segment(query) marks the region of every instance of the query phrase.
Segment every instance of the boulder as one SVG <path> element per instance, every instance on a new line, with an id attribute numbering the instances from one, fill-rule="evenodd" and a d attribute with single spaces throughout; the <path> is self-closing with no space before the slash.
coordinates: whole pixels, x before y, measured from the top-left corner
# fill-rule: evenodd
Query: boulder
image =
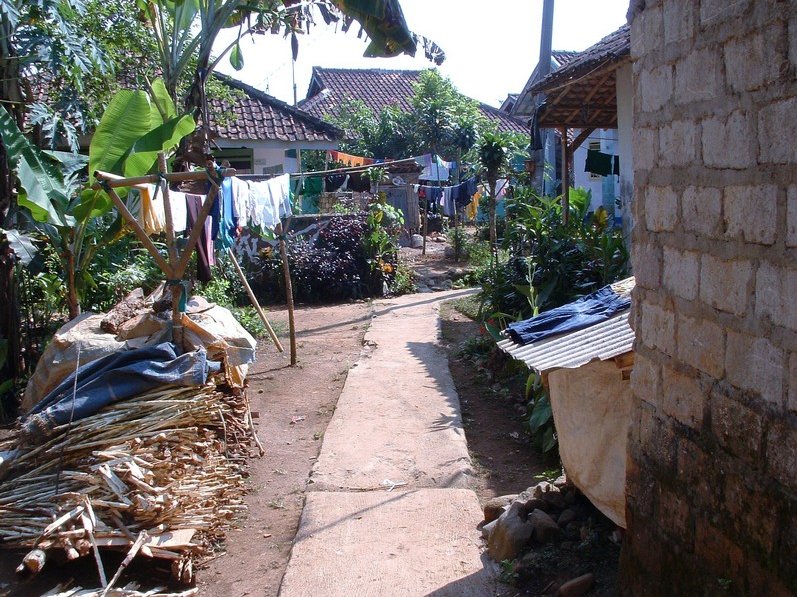
<path id="1" fill-rule="evenodd" d="M 530 513 L 528 517 L 528 523 L 532 525 L 534 530 L 534 539 L 540 543 L 546 543 L 553 540 L 559 535 L 560 529 L 557 523 L 546 513 L 538 509 Z"/>
<path id="2" fill-rule="evenodd" d="M 485 540 L 488 540 L 491 534 L 497 523 L 497 519 L 496 519 L 482 526 L 481 530 L 482 536 Z"/>
<path id="3" fill-rule="evenodd" d="M 566 508 L 566 504 L 564 496 L 558 489 L 551 485 L 548 490 L 542 494 L 541 499 L 547 503 L 550 507 L 559 510 Z"/>
<path id="4" fill-rule="evenodd" d="M 521 515 L 524 505 L 520 502 L 514 502 L 507 511 L 502 514 L 495 522 L 495 526 L 489 536 L 488 543 L 488 555 L 497 562 L 514 559 L 528 543 L 534 533 L 535 527 L 531 522 L 526 522 Z"/>
<path id="5" fill-rule="evenodd" d="M 423 244 L 423 236 L 418 234 L 413 234 L 410 240 L 410 246 L 413 248 L 422 248 Z"/>
<path id="6" fill-rule="evenodd" d="M 484 504 L 483 510 L 485 523 L 489 523 L 499 518 L 510 504 L 517 498 L 517 494 L 512 494 L 495 497 L 490 499 Z"/>
<path id="7" fill-rule="evenodd" d="M 557 524 L 561 527 L 565 527 L 576 519 L 576 514 L 573 510 L 569 509 L 564 509 L 560 515 L 557 520 Z"/>

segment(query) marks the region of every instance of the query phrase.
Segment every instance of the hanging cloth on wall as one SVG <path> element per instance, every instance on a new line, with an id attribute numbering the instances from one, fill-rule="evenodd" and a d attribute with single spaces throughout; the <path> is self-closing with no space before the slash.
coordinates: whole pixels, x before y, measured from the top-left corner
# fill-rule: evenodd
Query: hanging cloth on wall
<path id="1" fill-rule="evenodd" d="M 613 171 L 612 164 L 612 155 L 601 152 L 597 150 L 588 150 L 585 165 L 585 171 L 596 175 L 605 176 L 611 175 Z"/>
<path id="2" fill-rule="evenodd" d="M 613 174 L 619 177 L 620 173 L 620 164 L 619 160 L 620 160 L 619 156 L 615 155 L 614 157 L 613 155 Z"/>
<path id="3" fill-rule="evenodd" d="M 311 196 L 315 196 L 320 195 L 323 191 L 323 179 L 320 177 L 314 177 L 308 177 L 304 179 L 304 183 L 302 191 L 303 195 Z"/>

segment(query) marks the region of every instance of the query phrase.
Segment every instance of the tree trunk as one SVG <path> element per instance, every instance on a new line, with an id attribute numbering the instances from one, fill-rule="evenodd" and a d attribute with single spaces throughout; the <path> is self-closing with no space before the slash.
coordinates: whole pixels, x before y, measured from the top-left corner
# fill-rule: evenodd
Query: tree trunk
<path id="1" fill-rule="evenodd" d="M 76 285 L 75 257 L 71 250 L 67 250 L 66 255 L 67 290 L 67 299 L 70 321 L 80 315 L 80 305 Z"/>

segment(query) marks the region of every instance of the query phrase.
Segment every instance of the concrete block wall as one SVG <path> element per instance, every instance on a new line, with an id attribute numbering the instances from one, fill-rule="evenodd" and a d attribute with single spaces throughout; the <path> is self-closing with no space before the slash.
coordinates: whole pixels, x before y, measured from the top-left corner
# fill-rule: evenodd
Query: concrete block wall
<path id="1" fill-rule="evenodd" d="M 637 285 L 634 294 L 634 323 L 637 334 L 635 369 L 632 378 L 634 402 L 629 442 L 628 503 L 629 531 L 620 562 L 622 583 L 626 595 L 797 595 L 797 2 L 780 0 L 649 0 L 633 2 L 632 55 L 634 62 L 634 221 L 632 260 Z"/>

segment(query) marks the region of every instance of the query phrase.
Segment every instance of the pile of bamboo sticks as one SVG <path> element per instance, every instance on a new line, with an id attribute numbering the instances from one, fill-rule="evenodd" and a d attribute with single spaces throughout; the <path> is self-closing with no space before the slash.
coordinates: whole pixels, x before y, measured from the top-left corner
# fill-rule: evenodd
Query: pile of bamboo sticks
<path id="1" fill-rule="evenodd" d="M 18 450 L 9 475 L 0 485 L 0 547 L 31 549 L 17 571 L 36 574 L 53 550 L 63 550 L 68 560 L 94 554 L 103 586 L 107 591 L 113 583 L 105 579 L 100 553 L 104 547 L 128 552 L 127 562 L 138 554 L 172 561 L 173 576 L 184 581 L 192 581 L 192 561 L 211 551 L 245 508 L 243 501 L 250 442 L 256 439 L 246 396 L 222 393 L 212 384 L 200 388 L 168 387 L 111 406 L 90 417 L 59 427 L 42 445 L 27 445 L 18 435 L 0 443 L 0 450 Z"/>

